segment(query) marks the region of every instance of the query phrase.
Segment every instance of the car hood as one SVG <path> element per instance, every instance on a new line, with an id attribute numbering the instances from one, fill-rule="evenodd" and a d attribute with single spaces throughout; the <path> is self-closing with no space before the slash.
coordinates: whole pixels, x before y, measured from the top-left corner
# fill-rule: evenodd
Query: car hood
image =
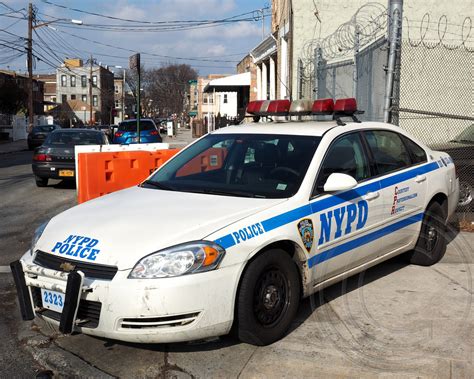
<path id="1" fill-rule="evenodd" d="M 132 268 L 140 258 L 164 248 L 189 241 L 205 239 L 209 235 L 239 220 L 285 201 L 287 199 L 262 199 L 233 197 L 159 190 L 133 187 L 76 206 L 54 217 L 48 224 L 36 246 L 37 249 L 60 257 L 92 263 L 117 266 L 119 270 Z"/>

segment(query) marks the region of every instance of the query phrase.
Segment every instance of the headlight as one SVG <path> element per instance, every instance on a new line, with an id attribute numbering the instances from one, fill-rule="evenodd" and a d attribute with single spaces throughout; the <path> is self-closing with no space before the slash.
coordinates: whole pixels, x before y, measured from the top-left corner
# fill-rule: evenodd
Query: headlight
<path id="1" fill-rule="evenodd" d="M 142 279 L 147 279 L 171 277 L 200 272 L 208 271 L 217 268 L 225 253 L 224 249 L 215 243 L 207 241 L 198 241 L 196 242 L 191 242 L 179 245 L 162 250 L 149 255 L 141 259 L 135 266 L 129 275 L 129 278 Z"/>
<path id="2" fill-rule="evenodd" d="M 30 251 L 31 254 L 33 254 L 34 250 L 36 245 L 47 225 L 49 221 L 42 223 L 35 231 L 32 239 Z"/>

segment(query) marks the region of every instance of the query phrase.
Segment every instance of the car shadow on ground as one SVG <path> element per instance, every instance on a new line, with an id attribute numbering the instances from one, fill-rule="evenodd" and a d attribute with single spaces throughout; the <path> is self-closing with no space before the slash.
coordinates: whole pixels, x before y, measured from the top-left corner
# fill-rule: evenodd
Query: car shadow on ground
<path id="1" fill-rule="evenodd" d="M 70 189 L 75 190 L 76 188 L 76 182 L 73 180 L 62 180 L 58 181 L 54 180 L 54 183 L 49 184 L 48 187 L 52 187 L 56 189 Z"/>
<path id="2" fill-rule="evenodd" d="M 339 297 L 343 296 L 368 284 L 393 273 L 409 265 L 402 256 L 398 256 L 342 281 L 324 289 L 301 301 L 296 317 L 286 335 L 290 334 L 301 325 L 319 309 L 323 305 Z M 215 351 L 242 343 L 231 334 L 226 336 L 205 340 L 182 343 L 152 344 L 137 344 L 111 340 L 95 337 L 104 341 L 104 347 L 111 349 L 117 345 L 121 345 L 137 349 L 168 353 L 173 352 Z"/>

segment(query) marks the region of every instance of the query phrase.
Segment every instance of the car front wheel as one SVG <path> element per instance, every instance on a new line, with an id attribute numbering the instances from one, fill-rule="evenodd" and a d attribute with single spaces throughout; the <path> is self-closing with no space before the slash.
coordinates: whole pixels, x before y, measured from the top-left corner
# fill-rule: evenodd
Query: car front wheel
<path id="1" fill-rule="evenodd" d="M 236 324 L 238 338 L 243 342 L 255 345 L 267 345 L 274 342 L 283 337 L 290 326 L 298 308 L 300 297 L 300 286 L 298 269 L 295 263 L 285 251 L 278 249 L 272 249 L 262 253 L 253 260 L 243 275 L 237 297 Z"/>
<path id="2" fill-rule="evenodd" d="M 418 265 L 427 266 L 433 265 L 442 259 L 446 250 L 446 217 L 442 208 L 438 203 L 434 202 L 428 206 L 423 218 L 420 234 L 416 246 L 409 256 L 410 263 Z"/>

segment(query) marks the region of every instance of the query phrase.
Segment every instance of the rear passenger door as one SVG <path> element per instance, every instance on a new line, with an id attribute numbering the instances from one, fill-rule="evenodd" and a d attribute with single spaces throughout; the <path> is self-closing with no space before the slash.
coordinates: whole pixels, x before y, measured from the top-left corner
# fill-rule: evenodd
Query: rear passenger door
<path id="1" fill-rule="evenodd" d="M 417 238 L 424 205 L 426 188 L 426 174 L 423 170 L 423 165 L 427 160 L 425 151 L 415 143 L 406 137 L 393 131 L 385 130 L 370 130 L 363 133 L 369 147 L 371 156 L 376 168 L 384 204 L 381 214 L 384 221 L 384 226 L 380 233 L 383 237 L 383 243 L 378 255 L 385 254 L 400 248 L 412 242 Z"/>
<path id="2" fill-rule="evenodd" d="M 370 241 L 364 236 L 382 223 L 383 200 L 379 190 L 379 182 L 373 178 L 373 170 L 360 132 L 352 132 L 336 138 L 330 146 L 320 168 L 316 182 L 314 193 L 314 199 L 311 203 L 315 234 L 314 242 L 316 246 L 315 253 L 309 260 L 309 265 L 312 269 L 313 281 L 317 283 L 369 261 L 377 254 L 379 241 Z M 358 183 L 356 187 L 350 190 L 333 193 L 325 193 L 323 187 L 328 177 L 333 173 L 342 173 L 352 176 Z"/>

